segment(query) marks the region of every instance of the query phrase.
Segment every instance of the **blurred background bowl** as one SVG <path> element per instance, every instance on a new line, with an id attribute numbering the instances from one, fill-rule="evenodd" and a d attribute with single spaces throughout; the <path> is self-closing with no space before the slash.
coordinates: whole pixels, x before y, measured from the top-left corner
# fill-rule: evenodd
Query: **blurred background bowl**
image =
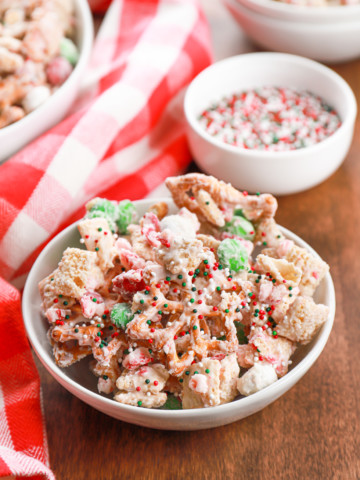
<path id="1" fill-rule="evenodd" d="M 187 136 L 193 157 L 202 170 L 232 184 L 238 188 L 254 192 L 268 192 L 278 195 L 295 193 L 313 187 L 327 178 L 338 168 L 345 158 L 351 144 L 357 108 L 355 97 L 350 87 L 340 76 L 330 69 L 314 61 L 293 55 L 266 52 L 246 54 L 228 58 L 212 65 L 203 71 L 192 81 L 185 95 L 184 108 L 187 124 Z M 337 111 L 342 123 L 333 135 L 318 143 L 301 149 L 281 152 L 252 150 L 227 144 L 207 133 L 200 124 L 198 118 L 203 111 L 226 96 L 249 89 L 257 88 L 262 86 L 288 87 L 303 91 L 307 90 L 320 97 Z"/>
<path id="2" fill-rule="evenodd" d="M 73 71 L 69 77 L 59 89 L 42 105 L 19 121 L 0 129 L 0 163 L 5 160 L 41 134 L 62 120 L 68 111 L 76 97 L 79 85 L 89 60 L 92 48 L 93 40 L 93 20 L 87 0 L 74 0 L 75 5 L 76 27 L 76 44 L 79 50 L 79 59 Z"/>
<path id="3" fill-rule="evenodd" d="M 303 6 L 288 4 L 271 0 L 223 0 L 224 4 L 249 37 L 257 44 L 267 49 L 276 51 L 301 55 L 316 60 L 330 63 L 343 62 L 356 58 L 360 56 L 360 5 L 356 5 L 320 7 Z"/>

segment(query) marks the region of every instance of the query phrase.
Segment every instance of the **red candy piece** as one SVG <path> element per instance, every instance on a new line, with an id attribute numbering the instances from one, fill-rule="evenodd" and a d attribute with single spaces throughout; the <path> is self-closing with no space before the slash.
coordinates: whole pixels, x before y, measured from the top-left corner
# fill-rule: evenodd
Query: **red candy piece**
<path id="1" fill-rule="evenodd" d="M 69 61 L 63 57 L 56 57 L 47 65 L 46 70 L 46 74 L 48 82 L 53 86 L 57 86 L 62 85 L 72 72 L 73 68 Z"/>
<path id="2" fill-rule="evenodd" d="M 113 279 L 114 290 L 118 292 L 125 297 L 130 297 L 137 292 L 145 289 L 146 285 L 143 279 L 143 271 L 140 269 L 126 271 L 120 274 Z"/>

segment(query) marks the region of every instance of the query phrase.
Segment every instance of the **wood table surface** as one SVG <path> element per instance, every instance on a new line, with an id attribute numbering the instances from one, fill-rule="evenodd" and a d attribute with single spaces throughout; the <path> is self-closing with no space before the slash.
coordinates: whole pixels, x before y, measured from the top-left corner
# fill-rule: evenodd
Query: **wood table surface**
<path id="1" fill-rule="evenodd" d="M 334 327 L 324 351 L 311 369 L 288 393 L 260 412 L 230 425 L 210 430 L 187 432 L 176 432 L 146 429 L 115 420 L 91 408 L 66 391 L 37 363 L 41 377 L 51 464 L 58 480 L 167 479 L 255 479 L 259 480 L 276 479 L 338 479 L 351 480 L 360 479 L 360 455 L 359 402 L 360 370 L 359 365 L 360 339 L 360 291 L 359 287 L 360 257 L 358 240 L 360 236 L 360 121 L 358 116 L 352 147 L 345 162 L 338 171 L 322 184 L 306 192 L 279 198 L 278 223 L 293 231 L 311 245 L 330 265 L 336 292 L 337 309 Z M 360 60 L 332 67 L 349 83 L 360 100 Z"/>

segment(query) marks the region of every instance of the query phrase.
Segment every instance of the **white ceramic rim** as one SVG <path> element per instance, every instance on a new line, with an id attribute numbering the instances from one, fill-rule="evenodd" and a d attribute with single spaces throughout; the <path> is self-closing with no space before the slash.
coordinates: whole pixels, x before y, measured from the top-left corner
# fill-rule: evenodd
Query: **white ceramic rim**
<path id="1" fill-rule="evenodd" d="M 209 416 L 209 412 L 218 413 L 227 410 L 227 414 L 243 406 L 245 409 L 257 400 L 260 402 L 270 396 L 274 398 L 268 404 L 277 399 L 276 394 L 285 382 L 296 383 L 314 363 L 321 353 L 326 344 L 333 325 L 335 314 L 335 292 L 331 275 L 327 272 L 326 277 L 329 295 L 329 316 L 315 340 L 316 343 L 303 359 L 290 371 L 271 385 L 254 394 L 229 403 L 209 408 L 178 410 L 140 409 L 142 417 L 158 417 L 160 422 L 162 418 L 170 418 L 174 416 L 182 416 L 188 420 L 194 417 L 200 418 Z M 51 250 L 53 244 L 60 235 L 64 235 L 70 230 L 75 228 L 79 222 L 75 222 L 54 237 L 42 251 L 35 262 L 28 276 L 23 293 L 22 304 L 23 317 L 27 335 L 30 342 L 37 356 L 46 369 L 58 381 L 57 377 L 61 378 L 63 385 L 69 385 L 80 394 L 84 402 L 94 406 L 85 397 L 91 398 L 93 402 L 100 402 L 114 409 L 132 412 L 139 407 L 122 404 L 87 389 L 68 377 L 61 368 L 56 365 L 54 361 L 50 363 L 46 362 L 47 353 L 37 338 L 31 324 L 30 314 L 28 316 L 26 305 L 31 301 L 30 288 L 35 267 Z M 293 239 L 299 245 L 305 248 L 317 257 L 321 257 L 302 239 L 283 227 L 279 227 L 286 237 Z M 164 201 L 171 205 L 172 201 L 169 197 L 166 198 L 140 200 L 134 203 L 138 205 L 151 204 Z M 41 315 L 39 305 L 39 316 Z"/>
<path id="2" fill-rule="evenodd" d="M 290 157 L 299 158 L 308 152 L 313 154 L 320 153 L 322 149 L 332 142 L 336 142 L 338 137 L 344 130 L 351 129 L 355 121 L 357 110 L 357 103 L 353 92 L 345 80 L 339 75 L 329 68 L 315 61 L 296 55 L 272 52 L 257 52 L 253 53 L 243 54 L 227 58 L 211 65 L 198 74 L 190 84 L 186 92 L 184 100 L 184 110 L 187 121 L 192 129 L 204 140 L 215 146 L 231 153 L 241 154 L 244 157 L 265 159 L 274 156 L 282 158 L 288 162 Z M 332 135 L 314 145 L 300 149 L 288 151 L 265 151 L 253 149 L 244 149 L 240 147 L 230 145 L 208 134 L 201 126 L 198 120 L 192 111 L 191 104 L 191 97 L 196 90 L 199 83 L 204 80 L 209 72 L 215 69 L 221 71 L 221 67 L 229 63 L 235 63 L 249 57 L 258 58 L 259 63 L 265 57 L 271 57 L 275 60 L 280 60 L 291 63 L 296 63 L 297 65 L 309 67 L 329 77 L 345 95 L 349 106 L 349 112 L 346 118 L 341 120 L 342 124 Z M 273 0 L 263 0 L 266 1 L 275 1 Z"/>
<path id="3" fill-rule="evenodd" d="M 323 7 L 319 6 L 310 6 L 290 4 L 279 1 L 271 0 L 246 0 L 246 4 L 249 5 L 254 4 L 256 11 L 260 12 L 265 10 L 277 13 L 284 13 L 288 15 L 286 17 L 289 21 L 289 17 L 294 16 L 294 21 L 297 21 L 297 15 L 300 13 L 306 14 L 311 22 L 330 23 L 332 22 L 337 23 L 340 21 L 352 20 L 356 16 L 360 16 L 360 4 L 352 5 L 327 6 Z M 238 3 L 242 3 L 240 0 L 234 0 Z"/>
<path id="4" fill-rule="evenodd" d="M 50 108 L 62 92 L 63 87 L 67 87 L 68 83 L 75 81 L 77 78 L 84 70 L 89 61 L 92 49 L 94 32 L 92 15 L 87 0 L 76 0 L 77 6 L 79 10 L 79 15 L 82 19 L 83 24 L 82 35 L 80 41 L 82 45 L 78 61 L 70 75 L 62 85 L 42 104 L 37 108 L 18 121 L 5 127 L 0 130 L 0 142 L 2 136 L 6 141 L 6 135 L 15 133 L 18 128 L 20 135 L 22 129 L 26 128 L 26 126 L 37 121 L 43 114 L 43 110 Z"/>

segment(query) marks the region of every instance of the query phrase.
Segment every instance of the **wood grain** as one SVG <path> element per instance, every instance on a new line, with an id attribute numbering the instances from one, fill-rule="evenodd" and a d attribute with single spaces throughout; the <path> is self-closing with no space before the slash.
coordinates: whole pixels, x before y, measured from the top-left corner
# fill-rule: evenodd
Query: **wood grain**
<path id="1" fill-rule="evenodd" d="M 231 425 L 211 430 L 185 433 L 149 430 L 117 421 L 89 407 L 67 392 L 38 364 L 42 382 L 51 463 L 58 480 L 82 480 L 143 479 L 156 480 L 193 478 L 206 480 L 249 479 L 265 480 L 280 479 L 334 479 L 355 480 L 360 478 L 359 443 L 359 397 L 360 373 L 358 356 L 360 347 L 359 288 L 360 259 L 358 241 L 360 234 L 360 125 L 358 117 L 351 151 L 343 166 L 323 184 L 306 192 L 280 198 L 277 222 L 296 233 L 313 246 L 330 265 L 336 291 L 337 309 L 335 324 L 327 346 L 314 366 L 296 386 L 277 401 L 259 413 Z M 334 66 L 335 71 L 342 75 L 360 99 L 360 61 Z"/>

